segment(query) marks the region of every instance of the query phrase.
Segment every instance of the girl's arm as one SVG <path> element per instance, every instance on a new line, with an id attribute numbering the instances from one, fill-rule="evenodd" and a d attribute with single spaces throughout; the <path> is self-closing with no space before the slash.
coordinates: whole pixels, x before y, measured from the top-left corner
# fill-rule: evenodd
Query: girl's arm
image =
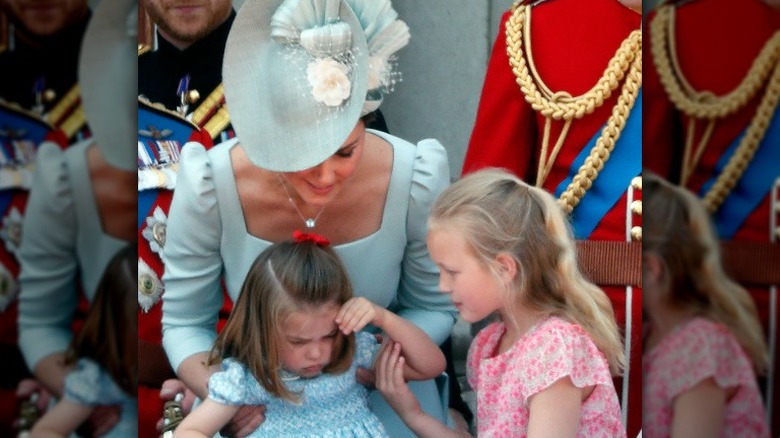
<path id="1" fill-rule="evenodd" d="M 671 437 L 690 437 L 694 438 L 720 436 L 722 428 L 727 395 L 725 389 L 717 385 L 713 378 L 708 378 L 689 390 L 676 397 L 673 402 L 673 416 L 671 432 Z"/>
<path id="2" fill-rule="evenodd" d="M 408 380 L 424 380 L 438 376 L 444 371 L 446 364 L 443 353 L 423 331 L 412 323 L 362 297 L 354 297 L 342 306 L 336 318 L 336 322 L 343 333 L 347 334 L 360 331 L 369 323 L 382 329 L 395 343 L 399 344 L 408 365 L 404 369 L 404 377 Z"/>
<path id="3" fill-rule="evenodd" d="M 87 419 L 96 407 L 87 405 L 76 403 L 67 399 L 63 399 L 57 403 L 53 409 L 49 411 L 39 420 L 35 424 L 31 432 L 31 438 L 52 438 L 67 437 L 79 427 Z"/>
<path id="4" fill-rule="evenodd" d="M 410 390 L 404 378 L 405 358 L 400 355 L 400 348 L 396 345 L 384 349 L 376 361 L 376 386 L 387 402 L 398 414 L 409 428 L 418 436 L 422 438 L 445 438 L 472 437 L 468 433 L 451 429 L 426 413 L 422 410 L 418 401 Z"/>
<path id="5" fill-rule="evenodd" d="M 568 376 L 560 379 L 542 391 L 535 394 L 529 399 L 529 414 L 528 437 L 576 437 L 581 414 L 581 404 L 586 389 L 576 387 Z"/>
<path id="6" fill-rule="evenodd" d="M 175 430 L 174 435 L 175 438 L 203 437 L 205 438 L 214 436 L 218 432 L 229 422 L 238 411 L 241 406 L 234 406 L 218 403 L 210 399 L 205 399 L 193 412 L 186 416 Z"/>

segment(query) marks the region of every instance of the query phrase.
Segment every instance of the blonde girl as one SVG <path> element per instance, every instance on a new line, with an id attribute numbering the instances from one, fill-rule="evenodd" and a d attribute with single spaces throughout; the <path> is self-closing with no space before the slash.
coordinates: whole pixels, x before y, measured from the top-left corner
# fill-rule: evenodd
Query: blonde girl
<path id="1" fill-rule="evenodd" d="M 362 297 L 353 298 L 349 278 L 341 260 L 322 236 L 295 232 L 296 240 L 274 244 L 260 254 L 250 269 L 233 312 L 211 351 L 209 365 L 221 362 L 221 370 L 210 377 L 208 398 L 181 423 L 174 436 L 212 436 L 231 420 L 240 407 L 246 405 L 266 405 L 265 422 L 249 436 L 256 437 L 309 436 L 378 437 L 388 436 L 378 418 L 368 409 L 366 388 L 356 382 L 355 374 L 358 367 L 370 368 L 375 353 L 381 348 L 372 334 L 360 332 L 368 323 L 378 327 L 392 340 L 384 347 L 410 358 L 402 372 L 404 378 L 419 380 L 438 376 L 445 368 L 444 356 L 427 335 L 414 325 Z"/>
<path id="2" fill-rule="evenodd" d="M 137 303 L 137 245 L 132 244 L 119 251 L 108 264 L 98 285 L 87 316 L 82 327 L 65 352 L 64 366 L 73 368 L 65 379 L 62 399 L 36 423 L 31 432 L 31 438 L 67 437 L 83 424 L 98 406 L 119 406 L 119 421 L 106 433 L 100 436 L 120 438 L 137 435 Z"/>
<path id="3" fill-rule="evenodd" d="M 625 360 L 621 340 L 609 300 L 601 290 L 583 277 L 577 266 L 575 248 L 565 217 L 553 198 L 545 191 L 528 185 L 503 170 L 487 169 L 467 176 L 449 187 L 435 203 L 429 221 L 428 248 L 441 273 L 440 290 L 449 295 L 465 321 L 475 322 L 495 313 L 500 317 L 476 336 L 468 351 L 467 376 L 477 395 L 477 431 L 479 436 L 504 437 L 536 436 L 557 437 L 592 436 L 625 437 L 612 376 L 621 372 Z M 397 352 L 385 352 L 378 360 L 378 388 L 410 427 L 421 437 L 459 436 L 464 434 L 447 428 L 422 412 L 403 381 Z"/>
<path id="4" fill-rule="evenodd" d="M 768 354 L 754 302 L 746 290 L 727 277 L 722 267 L 718 242 L 709 217 L 699 199 L 686 189 L 675 186 L 655 175 L 645 175 L 644 179 L 645 233 L 643 247 L 645 335 L 643 353 L 643 408 L 645 437 L 769 437 L 756 377 L 767 370 Z"/>

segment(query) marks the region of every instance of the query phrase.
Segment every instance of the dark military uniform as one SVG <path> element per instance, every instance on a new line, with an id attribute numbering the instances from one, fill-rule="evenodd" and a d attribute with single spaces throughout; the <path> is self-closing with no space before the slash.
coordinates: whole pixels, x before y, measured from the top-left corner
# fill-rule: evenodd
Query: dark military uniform
<path id="1" fill-rule="evenodd" d="M 225 45 L 230 28 L 237 14 L 233 10 L 227 20 L 207 36 L 181 51 L 158 34 L 158 49 L 153 51 L 141 51 L 138 61 L 138 93 L 154 103 L 162 103 L 167 109 L 175 110 L 182 105 L 179 89 L 182 79 L 189 76 L 188 90 L 197 92 L 199 98 L 190 103 L 186 112 L 199 127 L 208 131 L 216 143 L 233 137 L 224 103 L 224 93 L 222 89 L 222 61 Z"/>
<path id="2" fill-rule="evenodd" d="M 15 38 L 14 46 L 0 53 L 0 69 L 3 73 L 3 78 L 0 82 L 0 95 L 5 101 L 17 104 L 26 109 L 36 111 L 49 123 L 65 132 L 72 143 L 89 137 L 83 112 L 81 109 L 77 81 L 78 62 L 82 39 L 89 19 L 88 15 L 85 19 L 50 37 L 40 40 L 40 47 L 33 46 L 19 38 Z"/>

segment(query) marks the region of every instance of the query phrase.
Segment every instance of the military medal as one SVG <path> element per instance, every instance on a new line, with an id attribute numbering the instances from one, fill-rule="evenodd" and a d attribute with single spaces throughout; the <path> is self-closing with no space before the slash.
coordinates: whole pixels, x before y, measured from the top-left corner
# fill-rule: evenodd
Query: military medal
<path id="1" fill-rule="evenodd" d="M 4 240 L 5 246 L 9 253 L 14 254 L 17 252 L 21 244 L 22 234 L 22 215 L 16 207 L 13 207 L 3 219 L 2 222 L 2 229 L 0 229 L 0 236 Z"/>
<path id="2" fill-rule="evenodd" d="M 151 251 L 162 257 L 162 252 L 165 242 L 167 217 L 161 208 L 158 205 L 153 212 L 152 216 L 146 217 L 146 227 L 142 232 L 142 236 L 149 242 Z"/>
<path id="3" fill-rule="evenodd" d="M 163 291 L 163 284 L 157 276 L 154 270 L 141 259 L 138 259 L 138 302 L 144 312 L 148 312 L 159 300 Z"/>

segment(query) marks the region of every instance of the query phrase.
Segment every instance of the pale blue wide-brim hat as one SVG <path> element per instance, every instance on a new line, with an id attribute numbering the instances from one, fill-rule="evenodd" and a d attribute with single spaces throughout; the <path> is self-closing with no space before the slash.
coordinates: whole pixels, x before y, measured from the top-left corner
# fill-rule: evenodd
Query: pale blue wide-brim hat
<path id="1" fill-rule="evenodd" d="M 255 165 L 275 172 L 295 172 L 316 166 L 334 154 L 343 144 L 358 122 L 366 99 L 368 79 L 368 51 L 365 33 L 351 8 L 342 0 L 247 0 L 241 8 L 232 26 L 227 42 L 223 65 L 223 80 L 226 102 L 234 129 L 246 154 Z"/>
<path id="2" fill-rule="evenodd" d="M 137 163 L 137 89 L 137 0 L 101 0 L 91 18 L 82 42 L 78 70 L 78 80 L 83 108 L 89 128 L 96 143 L 104 157 L 112 166 L 127 170 L 135 170 Z"/>

